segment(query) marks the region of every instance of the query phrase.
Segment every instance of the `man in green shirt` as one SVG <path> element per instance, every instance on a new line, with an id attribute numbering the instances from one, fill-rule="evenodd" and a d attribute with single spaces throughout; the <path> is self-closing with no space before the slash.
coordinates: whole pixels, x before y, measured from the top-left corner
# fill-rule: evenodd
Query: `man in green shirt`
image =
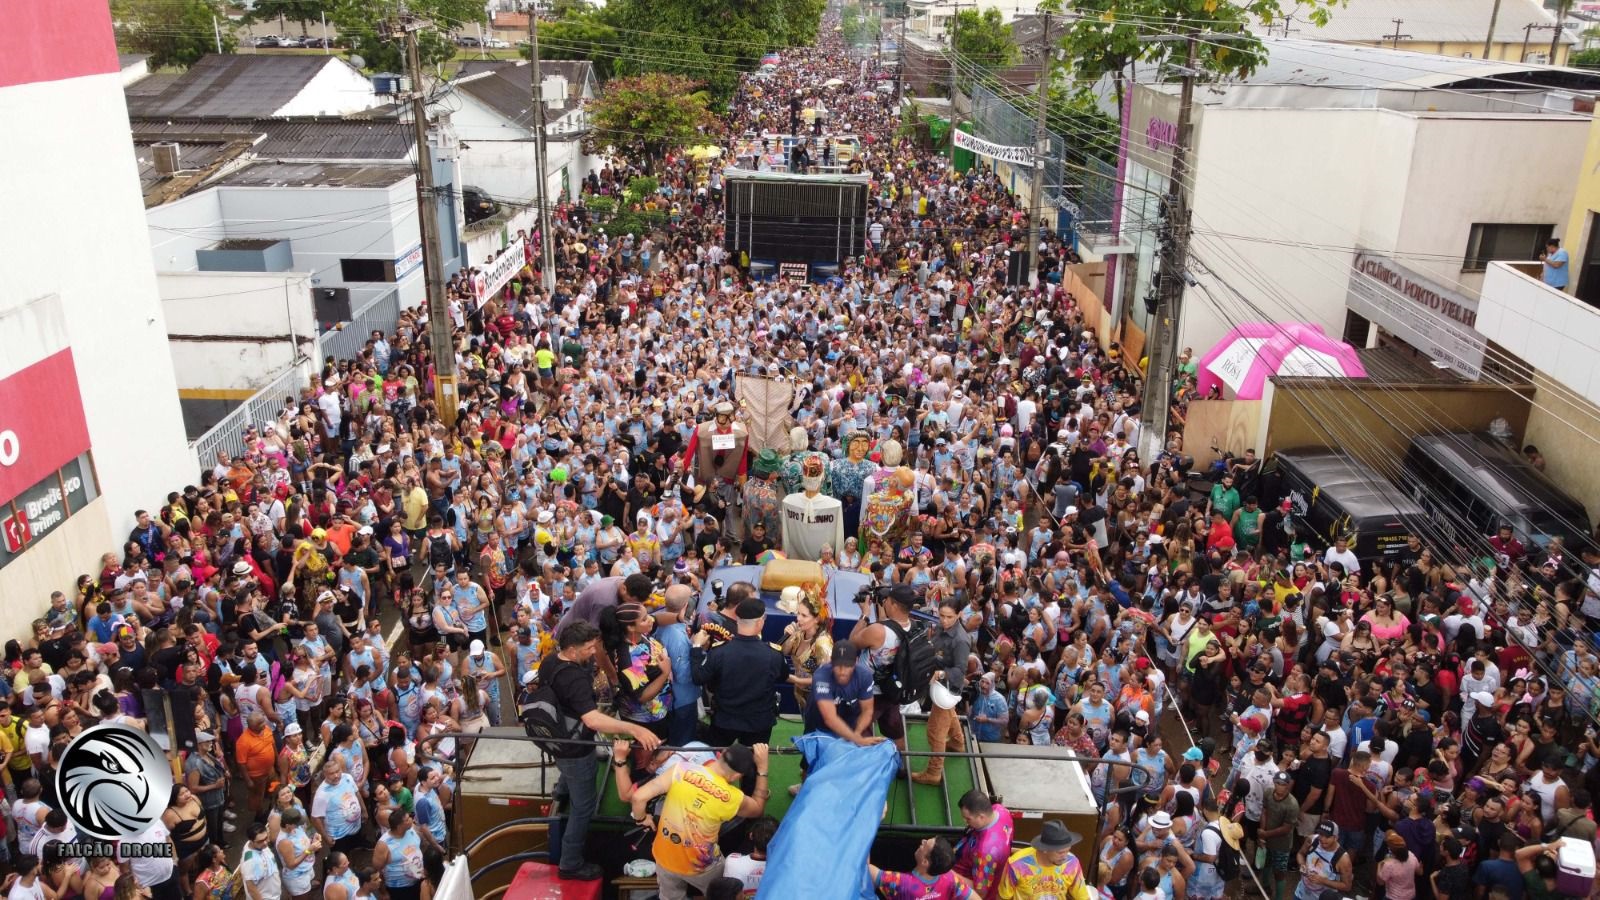
<path id="1" fill-rule="evenodd" d="M 1523 878 L 1524 887 L 1523 900 L 1557 900 L 1566 895 L 1558 894 L 1556 887 L 1558 869 L 1557 859 L 1564 837 L 1548 843 L 1534 843 L 1516 850 L 1514 858 Z"/>
<path id="2" fill-rule="evenodd" d="M 1210 494 L 1208 514 L 1220 512 L 1225 521 L 1231 521 L 1234 512 L 1241 507 L 1241 499 L 1238 491 L 1234 486 L 1234 479 L 1232 473 L 1228 472 L 1223 475 L 1219 483 L 1213 486 Z"/>
<path id="3" fill-rule="evenodd" d="M 1294 848 L 1295 830 L 1301 814 L 1300 806 L 1292 794 L 1293 777 L 1288 771 L 1280 771 L 1274 775 L 1271 792 L 1263 801 L 1262 819 L 1258 834 L 1266 851 L 1266 868 L 1264 872 L 1271 900 L 1281 900 L 1282 891 L 1289 881 L 1288 872 Z"/>

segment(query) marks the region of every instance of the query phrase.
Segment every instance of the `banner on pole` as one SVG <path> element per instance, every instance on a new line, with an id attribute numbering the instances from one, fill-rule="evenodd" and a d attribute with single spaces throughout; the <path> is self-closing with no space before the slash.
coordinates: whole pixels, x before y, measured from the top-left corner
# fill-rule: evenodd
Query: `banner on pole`
<path id="1" fill-rule="evenodd" d="M 954 133 L 954 142 L 956 147 L 998 160 L 1026 166 L 1033 166 L 1034 152 L 1028 147 L 998 145 L 981 139 L 958 129 Z"/>

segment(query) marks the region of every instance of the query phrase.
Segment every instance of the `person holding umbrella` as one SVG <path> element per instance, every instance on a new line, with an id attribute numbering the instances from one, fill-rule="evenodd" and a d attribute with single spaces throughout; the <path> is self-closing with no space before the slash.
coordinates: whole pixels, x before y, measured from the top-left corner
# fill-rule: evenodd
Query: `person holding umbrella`
<path id="1" fill-rule="evenodd" d="M 1012 854 L 1002 870 L 998 892 L 999 900 L 1042 900 L 1046 898 L 1066 898 L 1070 900 L 1091 900 L 1096 894 L 1087 883 L 1081 862 L 1070 850 L 1081 841 L 1081 836 L 1071 831 L 1057 819 L 1045 822 L 1038 837 L 1027 847 Z"/>

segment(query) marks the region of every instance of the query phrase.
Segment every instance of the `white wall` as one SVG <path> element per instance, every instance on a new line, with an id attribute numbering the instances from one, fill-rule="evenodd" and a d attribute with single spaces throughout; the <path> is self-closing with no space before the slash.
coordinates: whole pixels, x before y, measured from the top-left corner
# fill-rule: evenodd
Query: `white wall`
<path id="1" fill-rule="evenodd" d="M 170 350 L 180 389 L 252 390 L 263 386 L 302 357 L 317 357 L 317 328 L 309 273 L 281 273 L 186 272 L 158 274 L 158 286 L 168 321 Z"/>
<path id="2" fill-rule="evenodd" d="M 220 192 L 216 189 L 208 189 L 147 210 L 145 216 L 148 228 L 152 261 L 156 272 L 196 271 L 198 266 L 195 252 L 209 248 L 229 237 L 223 222 Z"/>
<path id="3" fill-rule="evenodd" d="M 408 177 L 387 188 L 280 188 L 225 186 L 219 189 L 223 223 L 229 237 L 289 238 L 297 270 L 311 273 L 313 287 L 349 287 L 353 308 L 391 289 L 394 285 L 343 282 L 339 260 L 346 258 L 394 259 L 421 240 L 416 213 L 414 178 Z M 420 292 L 420 271 L 402 283 L 402 295 L 413 281 Z"/>
<path id="4" fill-rule="evenodd" d="M 1558 234 L 1569 218 L 1574 192 L 1574 174 L 1581 170 L 1590 119 L 1542 115 L 1471 118 L 1419 118 L 1408 184 L 1399 245 L 1420 254 L 1443 254 L 1449 259 L 1420 259 L 1406 263 L 1452 287 L 1458 282 L 1473 293 L 1481 287 L 1484 273 L 1462 273 L 1460 259 L 1465 253 L 1473 223 L 1523 223 L 1551 225 Z"/>
<path id="5" fill-rule="evenodd" d="M 1333 337 L 1343 333 L 1353 246 L 1387 256 L 1399 252 L 1399 261 L 1448 287 L 1475 292 L 1483 276 L 1460 271 L 1473 222 L 1561 223 L 1571 202 L 1571 173 L 1580 166 L 1588 121 L 1554 116 L 1437 117 L 1374 109 L 1248 109 L 1208 107 L 1197 135 L 1198 161 L 1193 204 L 1195 254 L 1266 314 L 1249 312 L 1220 285 L 1191 267 L 1220 303 L 1198 290 L 1187 291 L 1181 342 L 1202 354 L 1228 330 L 1228 317 L 1319 323 Z"/>
<path id="6" fill-rule="evenodd" d="M 1480 296 L 1476 330 L 1592 403 L 1600 405 L 1600 311 L 1501 262 L 1490 263 Z"/>
<path id="7" fill-rule="evenodd" d="M 1374 110 L 1219 109 L 1207 107 L 1198 137 L 1198 162 L 1193 203 L 1194 255 L 1262 311 L 1252 311 L 1215 280 L 1190 267 L 1217 302 L 1200 290 L 1188 290 L 1179 343 L 1203 354 L 1232 327 L 1229 320 L 1311 321 L 1336 336 L 1342 331 L 1351 255 L 1347 250 L 1290 247 L 1261 241 L 1292 241 L 1342 248 L 1364 241 L 1385 249 L 1392 247 L 1394 225 L 1385 223 L 1381 202 L 1368 222 L 1368 195 L 1403 196 L 1406 169 L 1387 157 L 1404 152 L 1410 142 L 1402 123 L 1385 123 L 1386 113 Z M 1389 145 L 1381 154 L 1374 151 L 1380 141 Z"/>
<path id="8" fill-rule="evenodd" d="M 0 120 L 6 123 L 6 139 L 0 142 L 0 195 L 8 212 L 0 220 L 0 310 L 0 336 L 0 378 L 37 361 L 51 349 L 42 344 L 35 301 L 58 296 L 55 330 L 75 354 L 80 394 L 103 500 L 74 515 L 43 543 L 0 572 L 0 634 L 25 635 L 25 622 L 43 608 L 52 589 L 71 590 L 76 574 L 92 569 L 100 552 L 118 549 L 119 537 L 132 527 L 134 509 L 158 507 L 167 492 L 195 480 L 194 461 L 187 448 L 173 371 L 166 347 L 166 324 L 158 299 L 120 72 L 0 88 Z M 63 210 L 77 210 L 70 230 L 42 226 L 58 221 Z"/>
<path id="9" fill-rule="evenodd" d="M 341 115 L 373 108 L 381 104 L 370 81 L 358 71 L 338 58 L 330 57 L 330 63 L 322 68 L 293 100 L 275 113 L 277 117 L 324 115 Z"/>

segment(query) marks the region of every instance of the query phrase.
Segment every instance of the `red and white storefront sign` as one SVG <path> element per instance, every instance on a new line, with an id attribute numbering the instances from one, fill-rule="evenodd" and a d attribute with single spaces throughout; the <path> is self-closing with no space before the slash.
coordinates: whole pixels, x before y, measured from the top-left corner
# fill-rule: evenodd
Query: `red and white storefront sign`
<path id="1" fill-rule="evenodd" d="M 7 503 L 25 492 L 89 449 L 90 441 L 71 349 L 65 349 L 0 380 L 0 504 Z"/>

